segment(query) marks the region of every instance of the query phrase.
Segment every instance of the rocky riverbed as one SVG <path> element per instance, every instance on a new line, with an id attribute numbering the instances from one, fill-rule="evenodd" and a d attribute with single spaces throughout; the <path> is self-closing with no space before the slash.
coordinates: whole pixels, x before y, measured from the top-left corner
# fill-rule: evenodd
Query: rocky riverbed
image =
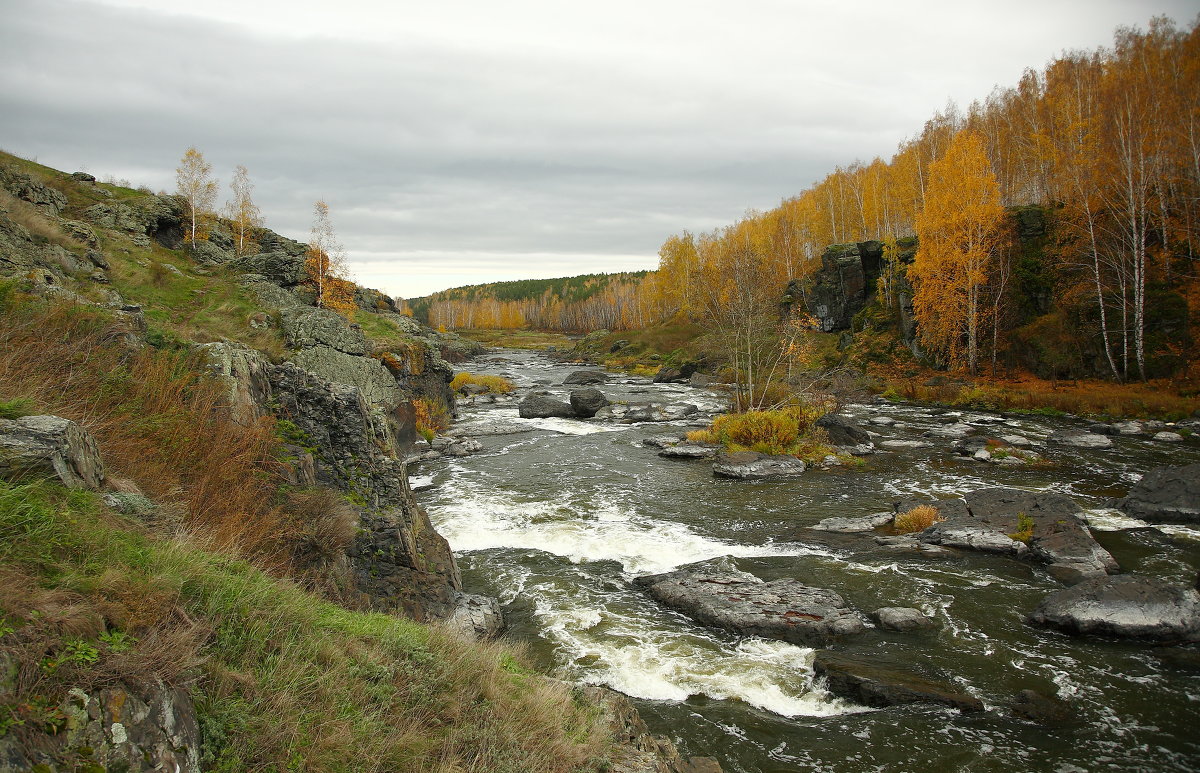
<path id="1" fill-rule="evenodd" d="M 544 665 L 572 681 L 611 687 L 631 697 L 653 731 L 675 739 L 686 754 L 718 758 L 726 771 L 915 770 L 1191 771 L 1200 765 L 1200 672 L 1196 647 L 1200 529 L 1191 515 L 1200 448 L 1190 425 L 1114 424 L 873 403 L 846 407 L 844 449 L 861 454 L 862 467 L 833 463 L 749 478 L 723 477 L 715 449 L 687 444 L 682 437 L 725 407 L 720 391 L 610 374 L 571 376 L 577 369 L 528 352 L 505 352 L 472 364 L 470 369 L 509 376 L 520 388 L 509 398 L 479 395 L 463 400 L 452 439 L 414 468 L 429 515 L 460 557 L 466 590 L 500 597 L 509 636 L 525 640 Z M 896 535 L 890 526 L 897 511 L 932 503 L 945 520 L 916 535 Z M 534 416 L 533 405 L 550 406 L 550 415 Z M 1183 472 L 1148 474 L 1164 466 Z"/>

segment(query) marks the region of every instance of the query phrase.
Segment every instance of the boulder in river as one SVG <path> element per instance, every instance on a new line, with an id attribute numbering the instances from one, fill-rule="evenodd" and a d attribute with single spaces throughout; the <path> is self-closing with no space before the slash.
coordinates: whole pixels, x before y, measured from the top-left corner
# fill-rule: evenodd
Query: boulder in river
<path id="1" fill-rule="evenodd" d="M 1132 575 L 1092 578 L 1047 596 L 1027 618 L 1030 623 L 1075 634 L 1111 636 L 1140 639 L 1160 643 L 1179 643 L 1200 641 L 1200 594 L 1196 589 L 1174 584 L 1155 578 Z"/>
<path id="2" fill-rule="evenodd" d="M 730 630 L 742 635 L 757 636 L 810 646 L 827 644 L 838 639 L 863 633 L 868 628 L 862 616 L 850 608 L 842 597 L 834 591 L 811 587 L 792 579 L 781 579 L 767 582 L 743 572 L 721 572 L 685 568 L 674 572 L 638 578 L 635 582 L 662 604 L 685 614 L 703 624 Z"/>
<path id="3" fill-rule="evenodd" d="M 1077 716 L 1068 703 L 1056 697 L 1048 696 L 1033 690 L 1027 689 L 1021 691 L 1014 700 L 1011 706 L 1013 713 L 1022 718 L 1036 723 L 1048 726 L 1056 726 L 1072 724 L 1077 720 Z"/>
<path id="4" fill-rule="evenodd" d="M 566 418 L 573 418 L 576 414 L 571 405 L 545 393 L 533 392 L 526 396 L 518 406 L 519 416 L 523 418 L 549 418 L 553 417 Z"/>
<path id="5" fill-rule="evenodd" d="M 715 476 L 740 479 L 761 479 L 793 476 L 804 472 L 806 468 L 805 462 L 793 456 L 781 455 L 768 455 L 752 451 L 732 452 L 723 451 L 717 454 L 713 469 Z"/>
<path id="6" fill-rule="evenodd" d="M 569 374 L 563 381 L 563 385 L 592 385 L 608 382 L 608 376 L 605 372 L 596 370 L 577 370 Z"/>
<path id="7" fill-rule="evenodd" d="M 939 545 L 1032 558 L 1048 564 L 1056 577 L 1069 582 L 1117 571 L 1116 561 L 1092 537 L 1086 526 L 1081 509 L 1071 498 L 1055 492 L 1035 492 L 1009 488 L 988 488 L 969 492 L 962 500 L 910 501 L 895 503 L 896 512 L 903 512 L 921 504 L 929 504 L 937 508 L 943 520 L 916 535 L 919 540 Z"/>
<path id="8" fill-rule="evenodd" d="M 871 437 L 866 430 L 846 417 L 835 414 L 826 414 L 818 419 L 816 424 L 825 430 L 829 437 L 831 443 L 837 446 L 858 446 L 871 443 Z"/>
<path id="9" fill-rule="evenodd" d="M 595 388 L 585 388 L 571 391 L 569 396 L 570 404 L 576 415 L 582 418 L 591 418 L 601 409 L 607 406 L 610 402 L 601 391 Z"/>
<path id="10" fill-rule="evenodd" d="M 653 383 L 685 383 L 689 382 L 691 377 L 696 371 L 697 367 L 697 363 L 686 363 L 678 367 L 670 366 L 662 366 L 653 378 Z"/>
<path id="11" fill-rule="evenodd" d="M 917 609 L 905 607 L 883 607 L 872 612 L 871 617 L 881 629 L 904 632 L 925 629 L 934 628 L 934 621 Z"/>
<path id="12" fill-rule="evenodd" d="M 659 452 L 659 456 L 666 458 L 687 459 L 713 459 L 720 450 L 719 446 L 710 444 L 690 443 L 686 442 L 663 447 Z"/>
<path id="13" fill-rule="evenodd" d="M 874 658 L 868 659 L 822 650 L 816 654 L 813 665 L 816 676 L 825 678 L 829 692 L 868 706 L 881 707 L 914 703 L 935 703 L 970 712 L 982 711 L 984 707 L 980 700 L 963 692 L 952 684 L 936 681 L 903 668 L 883 663 Z"/>
<path id="14" fill-rule="evenodd" d="M 843 533 L 855 533 L 872 531 L 891 522 L 894 516 L 891 512 L 882 512 L 860 517 L 834 517 L 823 519 L 811 528 L 816 530 Z"/>
<path id="15" fill-rule="evenodd" d="M 1116 501 L 1115 506 L 1131 516 L 1153 523 L 1200 523 L 1200 462 L 1178 467 L 1161 467 L 1150 470 L 1129 492 L 1127 496 Z"/>

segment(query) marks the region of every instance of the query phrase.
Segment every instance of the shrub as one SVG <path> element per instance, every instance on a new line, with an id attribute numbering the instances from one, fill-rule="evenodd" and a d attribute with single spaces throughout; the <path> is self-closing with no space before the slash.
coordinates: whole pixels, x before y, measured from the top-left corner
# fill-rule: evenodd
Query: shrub
<path id="1" fill-rule="evenodd" d="M 1008 535 L 1011 539 L 1023 542 L 1027 542 L 1031 539 L 1034 529 L 1034 523 L 1033 518 L 1023 511 L 1018 513 L 1017 518 L 1017 531 Z"/>
<path id="2" fill-rule="evenodd" d="M 744 413 L 730 414 L 717 417 L 712 426 L 712 432 L 727 446 L 737 446 L 765 453 L 784 454 L 796 443 L 800 434 L 798 422 L 794 417 L 783 411 L 749 411 Z"/>
<path id="3" fill-rule="evenodd" d="M 449 415 L 446 407 L 440 401 L 422 397 L 414 400 L 415 424 L 417 432 L 430 444 L 439 432 L 443 431 L 449 427 Z"/>
<path id="4" fill-rule="evenodd" d="M 475 385 L 483 388 L 485 393 L 502 394 L 511 393 L 515 388 L 514 384 L 509 380 L 499 376 L 484 374 L 474 374 L 467 372 L 459 372 L 453 379 L 450 385 L 452 390 L 457 392 L 464 391 L 468 385 Z"/>
<path id="5" fill-rule="evenodd" d="M 928 505 L 920 505 L 896 516 L 894 520 L 894 529 L 900 533 L 912 533 L 922 531 L 937 522 L 944 520 L 935 507 Z"/>

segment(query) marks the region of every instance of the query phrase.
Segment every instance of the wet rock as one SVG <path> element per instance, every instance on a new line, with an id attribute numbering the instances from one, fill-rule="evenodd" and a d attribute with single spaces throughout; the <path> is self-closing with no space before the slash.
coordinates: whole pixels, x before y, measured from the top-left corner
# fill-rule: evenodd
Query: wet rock
<path id="1" fill-rule="evenodd" d="M 1200 463 L 1176 467 L 1161 467 L 1150 470 L 1129 492 L 1127 496 L 1114 502 L 1115 506 L 1131 516 L 1153 523 L 1200 523 Z"/>
<path id="2" fill-rule="evenodd" d="M 715 476 L 742 479 L 759 479 L 792 476 L 805 472 L 806 463 L 792 456 L 776 455 L 768 455 L 752 451 L 734 452 L 723 451 L 717 454 L 713 469 Z"/>
<path id="3" fill-rule="evenodd" d="M 518 406 L 520 418 L 572 418 L 576 415 L 573 407 L 568 403 L 564 402 L 545 393 L 534 392 L 527 395 Z"/>
<path id="4" fill-rule="evenodd" d="M 1063 579 L 1100 576 L 1117 571 L 1116 561 L 1090 536 L 1080 507 L 1067 496 L 1051 492 L 1034 492 L 1005 488 L 987 488 L 968 493 L 962 500 L 910 501 L 896 503 L 896 512 L 902 512 L 920 504 L 934 505 L 945 519 L 915 536 L 921 541 L 945 546 L 1031 558 L 1055 567 L 1056 575 Z M 1020 532 L 1022 525 L 1033 527 L 1027 542 L 1009 536 Z"/>
<path id="5" fill-rule="evenodd" d="M 1025 436 L 1014 434 L 1007 435 L 1002 435 L 999 439 L 1008 445 L 1016 447 L 1029 447 L 1033 445 L 1033 442 Z"/>
<path id="6" fill-rule="evenodd" d="M 878 426 L 890 426 L 896 423 L 896 420 L 887 416 L 873 416 L 868 419 L 868 423 Z"/>
<path id="7" fill-rule="evenodd" d="M 504 620 L 498 599 L 492 597 L 475 594 L 459 593 L 454 608 L 445 622 L 446 627 L 462 638 L 469 640 L 485 640 L 495 637 L 504 627 Z"/>
<path id="8" fill-rule="evenodd" d="M 952 438 L 963 438 L 976 431 L 976 428 L 969 424 L 955 421 L 954 423 L 943 424 L 926 431 L 923 436 L 929 437 Z"/>
<path id="9" fill-rule="evenodd" d="M 702 387 L 709 386 L 716 382 L 713 377 L 703 373 L 695 372 L 689 377 L 688 382 L 691 386 Z"/>
<path id="10" fill-rule="evenodd" d="M 1121 435 L 1134 435 L 1141 434 L 1145 428 L 1141 422 L 1131 420 L 1116 423 L 1112 425 Z"/>
<path id="11" fill-rule="evenodd" d="M 936 681 L 902 668 L 867 659 L 822 650 L 816 654 L 813 665 L 816 675 L 825 679 L 830 692 L 868 706 L 881 707 L 914 703 L 935 703 L 970 712 L 982 711 L 984 707 L 980 700 L 962 692 L 952 684 Z"/>
<path id="12" fill-rule="evenodd" d="M 934 621 L 919 610 L 913 608 L 895 607 L 884 607 L 871 612 L 871 617 L 881 629 L 904 632 L 934 628 Z"/>
<path id="13" fill-rule="evenodd" d="M 611 403 L 601 391 L 592 387 L 571 391 L 569 397 L 570 404 L 576 415 L 582 418 L 591 418 L 602 408 Z"/>
<path id="14" fill-rule="evenodd" d="M 1027 618 L 1030 623 L 1075 634 L 1124 637 L 1162 643 L 1193 642 L 1200 641 L 1200 594 L 1193 588 L 1176 585 L 1154 578 L 1131 575 L 1119 575 L 1112 577 L 1095 577 L 1047 596 Z"/>
<path id="15" fill-rule="evenodd" d="M 95 440 L 87 431 L 74 422 L 64 418 L 48 415 L 37 415 L 8 420 L 0 418 L 0 477 L 13 480 L 28 476 L 56 478 L 69 488 L 84 489 L 98 489 L 104 483 L 105 471 Z"/>
<path id="16" fill-rule="evenodd" d="M 1154 440 L 1162 442 L 1180 442 L 1183 440 L 1183 436 L 1179 433 L 1168 431 L 1157 432 L 1153 437 Z"/>
<path id="17" fill-rule="evenodd" d="M 843 533 L 850 533 L 867 532 L 890 523 L 895 516 L 890 512 L 882 512 L 860 517 L 834 517 L 823 519 L 811 528 L 816 530 Z"/>
<path id="18" fill-rule="evenodd" d="M 637 578 L 634 582 L 662 604 L 685 614 L 703 624 L 732 631 L 741 635 L 756 636 L 810 646 L 827 644 L 842 638 L 863 633 L 868 628 L 862 616 L 850 608 L 840 595 L 830 590 L 810 587 L 790 578 L 767 582 L 746 573 L 683 568 L 674 572 Z"/>
<path id="19" fill-rule="evenodd" d="M 830 442 L 837 446 L 857 446 L 871 443 L 871 436 L 857 424 L 845 417 L 835 414 L 826 414 L 817 420 L 816 424 L 824 429 L 830 438 Z"/>
<path id="20" fill-rule="evenodd" d="M 698 407 L 690 403 L 669 404 L 650 402 L 634 402 L 626 405 L 611 405 L 601 409 L 596 413 L 596 418 L 619 421 L 626 424 L 653 422 L 668 422 L 677 421 L 699 413 Z"/>
<path id="21" fill-rule="evenodd" d="M 709 444 L 687 443 L 680 443 L 675 445 L 662 448 L 658 455 L 665 458 L 690 459 L 710 459 L 715 458 L 720 449 L 720 446 Z"/>
<path id="22" fill-rule="evenodd" d="M 643 446 L 661 448 L 665 448 L 685 442 L 685 437 L 670 435 L 672 436 L 661 436 L 649 437 L 642 441 Z"/>
<path id="23" fill-rule="evenodd" d="M 1062 430 L 1052 434 L 1048 439 L 1051 443 L 1079 448 L 1100 449 L 1112 447 L 1113 443 L 1108 436 L 1080 430 Z"/>
<path id="24" fill-rule="evenodd" d="M 604 383 L 608 382 L 608 376 L 604 371 L 590 370 L 577 370 L 569 374 L 563 381 L 563 385 L 590 385 Z"/>
<path id="25" fill-rule="evenodd" d="M 1109 436 L 1121 434 L 1119 429 L 1115 425 L 1100 423 L 1099 423 L 1089 425 L 1087 429 L 1090 433 Z"/>
<path id="26" fill-rule="evenodd" d="M 1022 718 L 1040 724 L 1048 726 L 1057 726 L 1071 724 L 1077 721 L 1075 713 L 1072 708 L 1067 702 L 1052 696 L 1048 696 L 1033 690 L 1026 689 L 1018 693 L 1011 706 L 1013 713 Z"/>

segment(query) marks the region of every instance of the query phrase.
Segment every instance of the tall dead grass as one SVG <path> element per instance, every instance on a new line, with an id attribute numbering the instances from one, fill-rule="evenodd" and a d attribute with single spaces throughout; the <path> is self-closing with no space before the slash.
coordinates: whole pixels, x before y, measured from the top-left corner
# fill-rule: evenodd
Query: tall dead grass
<path id="1" fill-rule="evenodd" d="M 75 240 L 70 236 L 52 219 L 32 204 L 16 197 L 4 190 L 0 190 L 0 209 L 6 210 L 9 219 L 25 228 L 32 235 L 61 246 L 68 247 L 75 245 Z"/>
<path id="2" fill-rule="evenodd" d="M 35 300 L 8 287 L 0 292 L 0 398 L 29 400 L 41 411 L 75 420 L 95 436 L 111 475 L 132 479 L 142 491 L 161 504 L 178 506 L 183 512 L 182 527 L 190 537 L 212 548 L 243 556 L 272 571 L 287 572 L 303 559 L 296 547 L 314 526 L 295 517 L 276 496 L 281 482 L 274 456 L 277 444 L 270 418 L 246 427 L 235 422 L 225 406 L 222 385 L 202 375 L 202 364 L 194 354 L 149 348 L 131 349 L 125 342 L 126 329 L 118 322 L 91 308 Z"/>

